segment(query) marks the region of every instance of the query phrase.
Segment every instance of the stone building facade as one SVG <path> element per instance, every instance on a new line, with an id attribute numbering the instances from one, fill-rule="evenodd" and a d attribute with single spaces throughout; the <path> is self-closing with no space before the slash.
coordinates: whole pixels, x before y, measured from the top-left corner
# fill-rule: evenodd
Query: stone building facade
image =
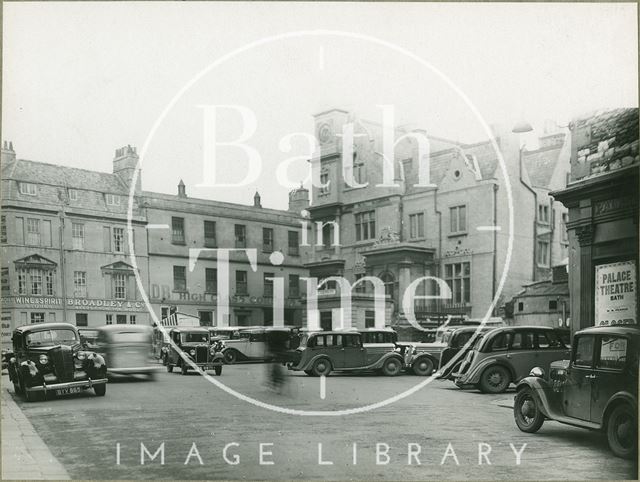
<path id="1" fill-rule="evenodd" d="M 141 191 L 141 172 L 136 173 L 138 158 L 135 148 L 128 146 L 116 150 L 111 174 L 18 159 L 12 145 L 5 142 L 2 151 L 2 205 L 0 241 L 2 245 L 2 335 L 6 342 L 13 327 L 22 324 L 49 321 L 68 321 L 82 328 L 121 323 L 151 323 L 151 318 L 143 298 L 146 294 L 156 315 L 162 319 L 171 307 L 200 317 L 204 324 L 259 325 L 272 323 L 272 284 L 266 277 L 281 278 L 284 286 L 284 323 L 301 324 L 301 279 L 308 271 L 302 266 L 305 252 L 300 246 L 300 211 L 308 206 L 308 191 L 302 188 L 290 192 L 290 211 L 282 211 L 263 208 L 257 193 L 252 206 L 188 198 L 182 182 L 177 195 Z M 193 270 L 188 266 L 191 248 L 238 248 L 242 246 L 257 249 L 257 265 L 254 273 L 245 254 L 231 253 L 229 316 L 217 320 L 216 309 L 219 282 L 216 277 L 216 254 L 209 252 L 203 254 Z M 127 220 L 129 193 L 133 195 L 131 241 Z M 277 250 L 283 254 L 283 262 L 273 265 L 269 256 Z"/>
<path id="2" fill-rule="evenodd" d="M 418 135 L 424 131 L 393 130 L 393 180 L 397 187 L 378 186 L 383 183 L 384 130 L 381 125 L 359 119 L 346 111 L 334 110 L 316 115 L 316 132 L 320 145 L 320 156 L 312 161 L 315 179 L 309 211 L 314 234 L 308 265 L 311 277 L 343 276 L 353 285 L 362 276 L 373 276 L 381 280 L 385 289 L 385 323 L 402 324 L 407 318 L 401 299 L 412 282 L 426 275 L 445 280 L 451 291 L 450 299 L 412 299 L 415 318 L 424 325 L 436 325 L 447 319 L 477 319 L 497 312 L 496 308 L 527 284 L 550 276 L 552 263 L 566 255 L 566 237 L 562 235 L 565 208 L 547 197 L 551 188 L 567 178 L 569 152 L 563 135 L 552 136 L 534 152 L 521 147 L 520 139 L 509 131 L 496 129 L 496 143 L 505 161 L 505 174 L 500 167 L 496 151 L 490 141 L 470 145 L 429 137 L 429 161 L 430 187 L 417 186 L 420 175 Z M 341 326 L 345 314 L 340 308 L 345 294 L 332 282 L 325 291 L 319 290 L 317 324 L 324 328 Z M 374 287 L 370 282 L 355 285 L 351 310 L 351 325 L 362 327 L 376 325 L 373 303 Z M 354 125 L 354 152 L 351 158 L 342 155 L 343 125 Z M 435 297 L 441 292 L 435 280 L 419 283 L 415 294 Z M 513 207 L 514 242 L 508 271 L 503 273 L 508 254 L 510 203 Z M 344 172 L 367 187 L 355 187 L 345 184 Z M 511 201 L 508 194 L 507 179 L 510 185 Z"/>

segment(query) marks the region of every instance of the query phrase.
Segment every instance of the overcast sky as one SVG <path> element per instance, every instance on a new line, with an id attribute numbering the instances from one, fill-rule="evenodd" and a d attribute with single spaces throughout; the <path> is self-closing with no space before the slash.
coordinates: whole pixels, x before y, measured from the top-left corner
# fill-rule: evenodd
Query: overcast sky
<path id="1" fill-rule="evenodd" d="M 334 107 L 351 110 L 361 117 L 380 121 L 380 104 L 394 104 L 397 123 L 423 125 L 431 134 L 463 141 L 480 141 L 484 136 L 481 123 L 445 78 L 467 95 L 486 122 L 509 126 L 522 117 L 541 129 L 546 118 L 565 124 L 572 116 L 600 108 L 638 105 L 637 13 L 635 4 L 487 4 L 245 3 L 91 2 L 57 3 L 20 2 L 3 4 L 3 139 L 13 141 L 17 157 L 109 172 L 115 148 L 130 144 L 141 149 L 161 113 L 184 86 L 221 57 L 249 43 L 288 32 L 325 29 L 375 37 L 425 59 L 430 68 L 393 49 L 361 38 L 319 34 L 277 39 L 247 50 L 204 74 L 172 107 L 149 142 L 142 173 L 143 189 L 174 193 L 179 179 L 183 178 L 189 195 L 249 204 L 255 190 L 260 190 L 265 207 L 286 208 L 286 188 L 279 186 L 273 173 L 278 163 L 305 150 L 303 142 L 294 143 L 292 153 L 279 151 L 279 139 L 292 132 L 313 132 L 313 114 Z M 262 156 L 262 174 L 256 182 L 241 188 L 196 188 L 203 179 L 203 114 L 198 105 L 242 104 L 256 114 L 257 130 L 248 142 Z M 222 151 L 221 173 L 239 179 L 246 163 L 238 150 Z M 216 132 L 220 140 L 231 139 L 240 134 L 241 122 L 229 115 Z M 291 180 L 303 179 L 305 164 L 291 170 Z"/>

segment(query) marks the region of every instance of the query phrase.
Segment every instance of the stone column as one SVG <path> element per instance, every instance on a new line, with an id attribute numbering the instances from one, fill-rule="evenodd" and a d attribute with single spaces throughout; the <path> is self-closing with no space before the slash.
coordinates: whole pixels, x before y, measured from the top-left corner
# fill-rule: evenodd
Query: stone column
<path id="1" fill-rule="evenodd" d="M 594 281 L 592 253 L 593 231 L 593 224 L 587 224 L 576 228 L 576 235 L 580 248 L 579 258 L 580 264 L 579 302 L 580 310 L 579 329 L 594 325 L 594 299 L 595 295 L 594 291 L 595 287 Z"/>

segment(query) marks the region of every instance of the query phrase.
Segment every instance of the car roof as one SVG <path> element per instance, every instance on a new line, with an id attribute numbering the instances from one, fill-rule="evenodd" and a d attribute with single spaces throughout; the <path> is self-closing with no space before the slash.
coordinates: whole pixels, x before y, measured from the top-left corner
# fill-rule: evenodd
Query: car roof
<path id="1" fill-rule="evenodd" d="M 204 333 L 209 334 L 209 332 L 208 328 L 204 327 L 174 327 L 169 331 L 172 332 L 191 332 Z"/>
<path id="2" fill-rule="evenodd" d="M 38 331 L 50 329 L 72 329 L 77 332 L 76 326 L 69 323 L 56 322 L 54 323 L 40 323 L 28 325 L 24 325 L 16 327 L 15 331 L 23 333 L 31 331 Z"/>
<path id="3" fill-rule="evenodd" d="M 309 333 L 309 335 L 323 335 L 330 334 L 328 335 L 338 334 L 342 335 L 347 334 L 354 335 L 358 335 L 362 334 L 358 331 L 352 330 L 338 330 L 326 331 L 322 331 L 318 330 L 320 331 L 314 331 Z"/>
<path id="4" fill-rule="evenodd" d="M 126 324 L 117 324 L 113 325 L 106 325 L 98 327 L 94 330 L 98 331 L 107 332 L 132 331 L 137 331 L 142 332 L 147 331 L 151 331 L 151 327 L 147 325 Z"/>
<path id="5" fill-rule="evenodd" d="M 357 329 L 356 331 L 361 333 L 378 332 L 392 333 L 396 333 L 396 332 L 393 328 L 389 327 L 384 327 L 382 328 L 371 328 Z"/>
<path id="6" fill-rule="evenodd" d="M 636 335 L 634 336 L 640 335 L 640 328 L 636 325 L 611 325 L 609 326 L 595 326 L 586 328 L 579 331 L 575 333 L 576 335 L 583 334 L 604 334 L 609 335 L 613 334 Z"/>

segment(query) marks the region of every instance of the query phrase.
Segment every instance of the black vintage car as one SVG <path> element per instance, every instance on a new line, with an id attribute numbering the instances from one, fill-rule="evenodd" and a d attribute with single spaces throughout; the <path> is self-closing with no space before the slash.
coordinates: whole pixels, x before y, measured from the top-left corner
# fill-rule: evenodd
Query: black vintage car
<path id="1" fill-rule="evenodd" d="M 640 332 L 637 327 L 621 326 L 608 326 L 588 328 L 575 333 L 571 359 L 553 362 L 547 375 L 541 367 L 533 368 L 529 377 L 525 378 L 518 384 L 514 404 L 514 417 L 518 428 L 524 432 L 534 433 L 538 431 L 547 418 L 567 424 L 593 430 L 605 431 L 612 452 L 619 457 L 630 458 L 637 456 L 637 405 Z"/>
<path id="2" fill-rule="evenodd" d="M 106 392 L 106 364 L 104 358 L 94 352 L 84 350 L 77 328 L 73 325 L 66 323 L 43 323 L 17 327 L 12 336 L 13 354 L 9 361 L 8 371 L 16 394 L 23 395 L 28 402 L 44 398 L 50 393 L 58 395 L 74 394 L 92 388 L 97 396 L 104 396 Z"/>
<path id="3" fill-rule="evenodd" d="M 183 375 L 187 374 L 189 369 L 193 369 L 193 363 L 199 368 L 205 370 L 214 370 L 216 375 L 221 375 L 224 361 L 224 357 L 221 352 L 217 351 L 215 345 L 211 345 L 211 338 L 210 331 L 204 327 L 178 327 L 170 330 L 169 334 L 169 338 L 175 345 L 169 343 L 166 359 L 167 372 L 172 372 L 174 367 L 180 368 Z"/>

